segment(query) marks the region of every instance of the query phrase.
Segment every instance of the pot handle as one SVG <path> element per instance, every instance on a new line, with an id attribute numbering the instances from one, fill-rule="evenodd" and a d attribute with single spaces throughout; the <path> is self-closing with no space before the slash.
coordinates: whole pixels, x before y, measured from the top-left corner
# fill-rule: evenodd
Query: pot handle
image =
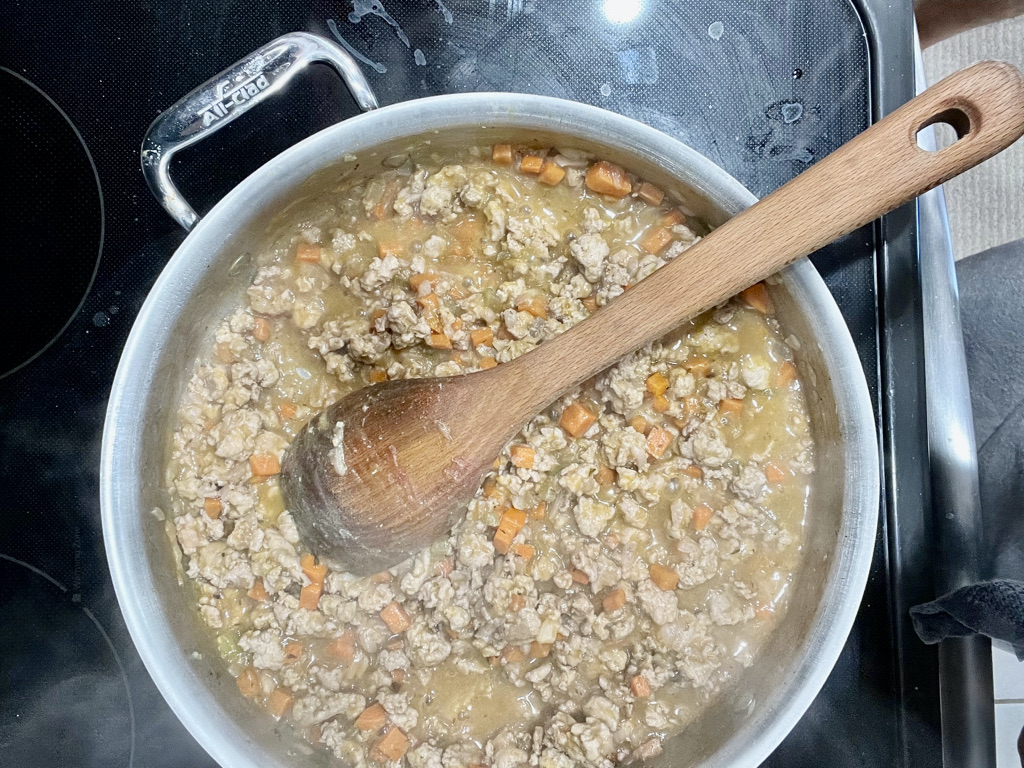
<path id="1" fill-rule="evenodd" d="M 377 108 L 378 102 L 356 61 L 343 48 L 321 37 L 301 32 L 284 35 L 263 46 L 191 92 L 161 114 L 149 127 L 143 141 L 141 153 L 142 171 L 150 189 L 166 210 L 188 232 L 199 222 L 199 217 L 179 191 L 169 176 L 169 166 L 174 153 L 209 136 L 285 86 L 296 73 L 314 62 L 325 62 L 338 73 L 361 109 L 365 111 Z"/>

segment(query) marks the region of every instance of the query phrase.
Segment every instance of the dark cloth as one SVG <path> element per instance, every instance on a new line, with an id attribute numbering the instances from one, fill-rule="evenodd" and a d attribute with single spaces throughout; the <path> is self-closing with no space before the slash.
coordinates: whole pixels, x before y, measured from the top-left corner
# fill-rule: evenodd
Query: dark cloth
<path id="1" fill-rule="evenodd" d="M 920 638 L 927 644 L 934 644 L 948 637 L 962 637 L 977 633 L 1008 642 L 1013 647 L 1018 659 L 1024 662 L 1024 583 L 1011 580 L 996 580 L 970 585 L 954 591 L 934 601 L 911 608 L 910 612 L 915 630 Z"/>
<path id="2" fill-rule="evenodd" d="M 991 580 L 961 588 L 932 602 L 910 609 L 916 632 L 927 644 L 978 632 L 1012 644 L 1019 659 L 1024 660 L 1024 241 L 1017 241 L 978 254 L 957 263 L 963 329 L 978 450 L 980 492 L 984 532 L 984 575 Z"/>

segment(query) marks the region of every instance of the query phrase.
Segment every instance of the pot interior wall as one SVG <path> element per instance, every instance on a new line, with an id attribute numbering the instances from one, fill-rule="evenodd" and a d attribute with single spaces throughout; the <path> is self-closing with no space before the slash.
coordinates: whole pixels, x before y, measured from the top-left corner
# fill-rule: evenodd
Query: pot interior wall
<path id="1" fill-rule="evenodd" d="M 290 169 L 281 179 L 280 193 L 239 189 L 232 193 L 230 218 L 218 209 L 182 247 L 171 265 L 201 258 L 202 269 L 180 270 L 179 296 L 192 291 L 165 332 L 168 341 L 152 370 L 139 374 L 152 378 L 139 449 L 141 490 L 134 509 L 117 512 L 142 516 L 145 564 L 156 587 L 151 610 L 168 617 L 174 640 L 195 676 L 186 685 L 209 692 L 213 699 L 209 713 L 222 722 L 226 738 L 237 738 L 242 753 L 261 765 L 313 766 L 330 762 L 241 697 L 197 615 L 190 589 L 179 585 L 174 561 L 178 548 L 171 545 L 165 523 L 149 513 L 155 508 L 171 510 L 162 482 L 173 417 L 187 377 L 201 351 L 208 348 L 215 325 L 232 308 L 240 304 L 262 248 L 297 211 L 338 184 L 340 174 L 360 174 L 379 166 L 381 160 L 427 138 L 439 152 L 447 146 L 487 145 L 501 140 L 585 148 L 626 165 L 676 195 L 683 205 L 711 227 L 720 224 L 743 206 L 737 199 L 713 202 L 706 185 L 690 173 L 684 159 L 662 156 L 648 150 L 630 149 L 625 136 L 607 135 L 608 144 L 565 139 L 554 133 L 510 128 L 457 127 L 444 133 L 394 139 L 372 151 L 355 146 L 325 146 L 319 161 Z M 770 288 L 782 325 L 803 343 L 796 357 L 805 383 L 817 449 L 817 469 L 812 508 L 806 523 L 804 565 L 793 586 L 789 613 L 752 667 L 685 733 L 667 744 L 665 753 L 654 765 L 696 765 L 715 757 L 716 764 L 731 764 L 722 756 L 737 755 L 782 703 L 795 682 L 807 675 L 818 651 L 814 631 L 829 610 L 825 597 L 834 588 L 839 559 L 834 555 L 844 529 L 843 508 L 848 484 L 857 480 L 847 476 L 834 389 L 820 343 L 820 331 L 802 310 L 798 269 L 812 269 L 808 263 L 789 270 Z M 567 120 L 565 131 L 582 130 Z"/>

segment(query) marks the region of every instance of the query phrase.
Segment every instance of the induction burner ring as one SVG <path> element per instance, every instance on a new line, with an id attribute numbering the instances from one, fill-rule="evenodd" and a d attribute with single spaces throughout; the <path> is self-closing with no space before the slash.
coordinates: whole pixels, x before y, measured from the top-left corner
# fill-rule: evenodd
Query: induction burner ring
<path id="1" fill-rule="evenodd" d="M 42 353 L 64 332 L 83 304 L 97 272 L 104 236 L 104 215 L 102 194 L 97 168 L 80 134 L 64 111 L 46 93 L 17 73 L 0 66 L 0 146 L 4 147 L 8 169 L 0 180 L 0 210 L 4 211 L 5 226 L 0 231 L 0 252 L 6 273 L 0 283 L 0 321 L 9 331 L 0 347 L 0 378 L 20 368 Z"/>
<path id="2" fill-rule="evenodd" d="M 22 560 L 0 553 L 0 604 L 6 621 L 0 624 L 0 636 L 5 652 L 0 661 L 4 678 L 20 694 L 5 705 L 4 717 L 0 717 L 0 741 L 13 764 L 73 764 L 84 755 L 101 759 L 104 765 L 125 764 L 130 768 L 134 763 L 136 728 L 134 706 L 125 668 L 112 640 L 92 611 L 80 602 L 80 596 L 46 572 Z M 51 729 L 55 722 L 61 723 L 61 736 L 56 738 Z M 91 719 L 99 711 L 101 728 Z M 47 710 L 56 710 L 57 714 L 43 715 Z"/>

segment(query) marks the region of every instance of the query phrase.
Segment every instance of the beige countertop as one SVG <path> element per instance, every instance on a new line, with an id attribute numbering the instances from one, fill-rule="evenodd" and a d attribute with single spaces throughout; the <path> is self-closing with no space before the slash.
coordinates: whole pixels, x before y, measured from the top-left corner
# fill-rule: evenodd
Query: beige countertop
<path id="1" fill-rule="evenodd" d="M 1024 237 L 1024 139 L 1002 154 L 946 184 L 945 188 L 955 257 L 960 259 L 991 247 Z M 956 70 L 982 59 L 1004 59 L 1024 69 L 1024 16 L 973 30 L 935 45 L 924 52 L 925 69 L 928 82 L 932 84 Z"/>

